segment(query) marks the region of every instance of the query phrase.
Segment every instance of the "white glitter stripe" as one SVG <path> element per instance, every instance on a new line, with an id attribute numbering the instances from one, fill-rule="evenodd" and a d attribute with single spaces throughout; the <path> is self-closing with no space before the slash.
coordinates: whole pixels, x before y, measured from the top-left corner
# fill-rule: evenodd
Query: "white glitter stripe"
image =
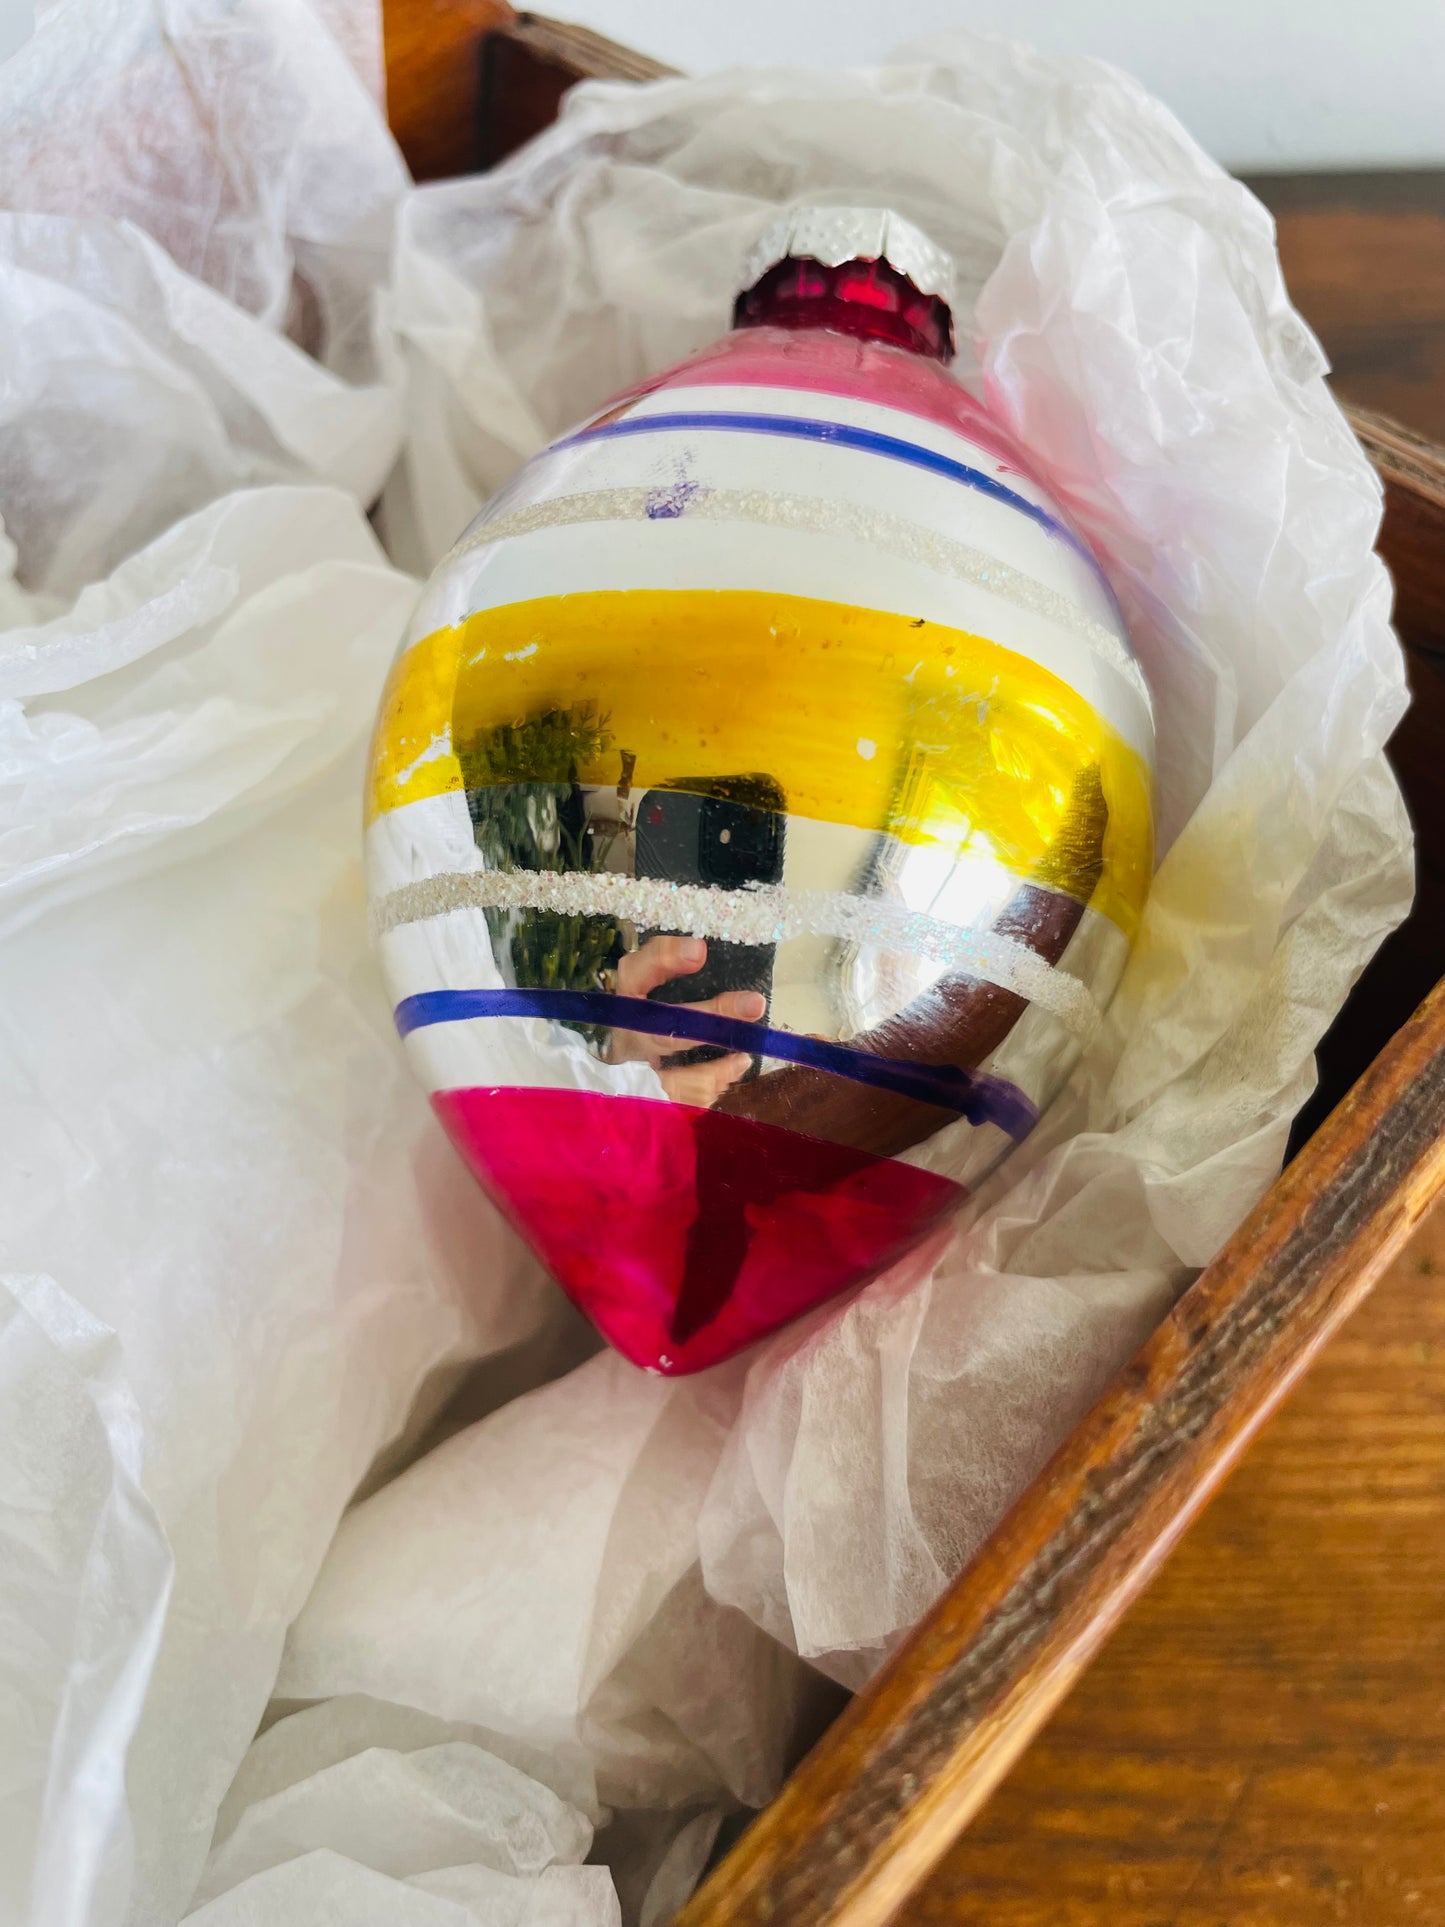
<path id="1" fill-rule="evenodd" d="M 393 890 L 373 905 L 372 926 L 377 939 L 401 926 L 464 909 L 532 909 L 567 915 L 602 915 L 694 936 L 754 945 L 773 944 L 802 935 L 823 936 L 929 959 L 1014 992 L 1052 1015 L 1087 1043 L 1101 1014 L 1090 991 L 1079 979 L 1057 968 L 1022 943 L 996 933 L 971 931 L 879 899 L 781 886 L 756 886 L 736 891 L 610 873 L 446 872 Z"/>
<path id="2" fill-rule="evenodd" d="M 1130 685 L 1147 707 L 1151 702 L 1139 665 L 1112 630 L 1082 613 L 1066 596 L 1011 565 L 969 545 L 944 537 L 913 522 L 846 502 L 769 492 L 699 488 L 668 501 L 669 490 L 643 487 L 616 487 L 552 498 L 483 523 L 455 544 L 442 566 L 485 546 L 549 528 L 615 521 L 658 520 L 741 522 L 846 537 L 959 580 L 967 581 L 1069 631 Z"/>

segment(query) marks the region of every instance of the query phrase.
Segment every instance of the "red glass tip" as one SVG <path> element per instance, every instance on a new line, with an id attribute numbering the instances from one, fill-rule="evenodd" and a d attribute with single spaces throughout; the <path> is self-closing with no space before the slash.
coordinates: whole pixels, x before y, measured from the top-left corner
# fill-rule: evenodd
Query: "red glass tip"
<path id="1" fill-rule="evenodd" d="M 771 267 L 755 285 L 737 298 L 734 317 L 735 327 L 771 325 L 797 329 L 822 328 L 866 339 L 882 340 L 946 363 L 953 355 L 952 322 L 949 308 L 938 296 L 922 294 L 909 279 L 884 260 L 852 260 L 831 268 L 809 258 L 790 258 Z"/>

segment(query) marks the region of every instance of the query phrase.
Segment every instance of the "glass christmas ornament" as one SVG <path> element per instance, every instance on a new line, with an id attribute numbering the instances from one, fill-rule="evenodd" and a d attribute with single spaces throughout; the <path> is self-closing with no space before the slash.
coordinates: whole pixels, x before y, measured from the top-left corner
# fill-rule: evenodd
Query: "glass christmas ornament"
<path id="1" fill-rule="evenodd" d="M 763 238 L 747 270 L 731 334 L 615 400 L 530 462 L 469 528 L 429 582 L 386 689 L 370 759 L 366 843 L 373 918 L 400 1034 L 441 1120 L 480 1181 L 606 1338 L 640 1367 L 671 1374 L 706 1367 L 882 1270 L 938 1228 L 1036 1120 L 1065 1077 L 1120 977 L 1151 875 L 1152 707 L 1117 608 L 1097 562 L 999 427 L 951 376 L 950 262 L 917 228 L 878 209 L 796 211 Z"/>

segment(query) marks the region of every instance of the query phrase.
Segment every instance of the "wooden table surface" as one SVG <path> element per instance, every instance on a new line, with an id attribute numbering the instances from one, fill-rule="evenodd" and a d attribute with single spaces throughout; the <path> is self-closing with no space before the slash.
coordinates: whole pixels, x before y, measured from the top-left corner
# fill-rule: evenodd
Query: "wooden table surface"
<path id="1" fill-rule="evenodd" d="M 1276 1420 L 919 1900 L 899 1920 L 907 1927 L 1445 1927 L 1445 1211 L 1436 1213 Z M 1277 214 L 1283 262 L 1296 304 L 1327 347 L 1341 397 L 1391 414 L 1445 444 L 1445 173 L 1263 178 L 1251 183 Z"/>

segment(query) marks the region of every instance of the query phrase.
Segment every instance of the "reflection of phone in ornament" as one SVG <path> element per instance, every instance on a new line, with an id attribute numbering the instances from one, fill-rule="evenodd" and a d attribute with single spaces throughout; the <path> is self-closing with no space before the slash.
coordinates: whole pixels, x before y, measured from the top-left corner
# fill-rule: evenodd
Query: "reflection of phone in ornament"
<path id="1" fill-rule="evenodd" d="M 786 824 L 784 792 L 775 780 L 762 774 L 700 780 L 693 786 L 645 791 L 635 799 L 635 875 L 732 890 L 752 884 L 775 884 L 782 881 Z M 707 960 L 699 971 L 672 980 L 651 992 L 653 1000 L 692 1005 L 728 991 L 756 990 L 771 1004 L 775 946 L 731 943 L 709 938 Z M 726 1053 L 715 1047 L 702 1047 L 672 1060 L 679 1064 L 708 1061 Z"/>

